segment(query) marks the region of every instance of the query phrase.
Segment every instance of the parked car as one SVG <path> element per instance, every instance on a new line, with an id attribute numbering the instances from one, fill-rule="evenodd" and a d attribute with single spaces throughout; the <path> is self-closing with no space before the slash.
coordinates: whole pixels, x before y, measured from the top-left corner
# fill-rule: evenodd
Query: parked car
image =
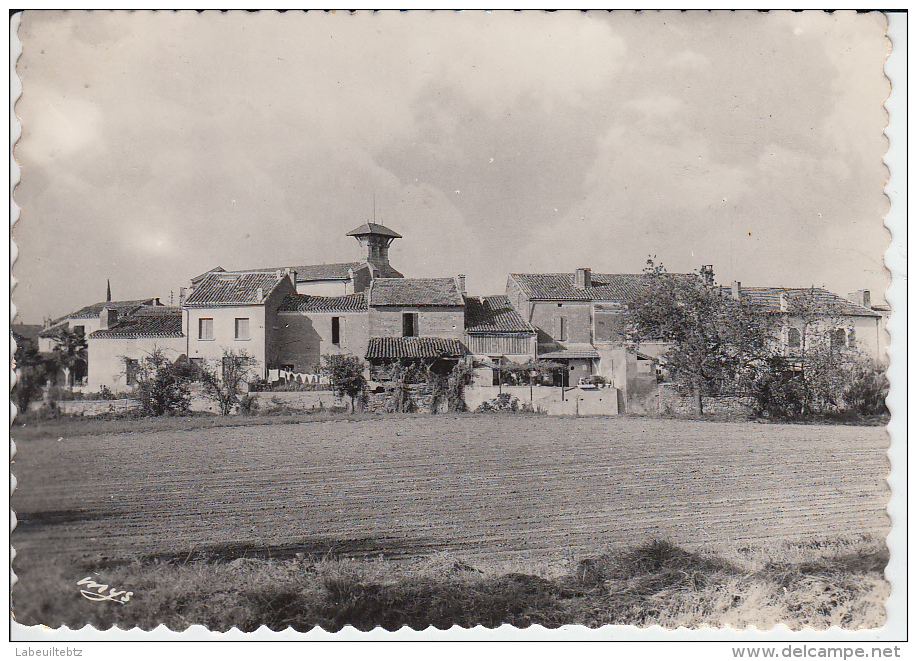
<path id="1" fill-rule="evenodd" d="M 599 386 L 596 382 L 593 377 L 581 377 L 578 382 L 577 387 L 585 390 L 598 389 Z"/>

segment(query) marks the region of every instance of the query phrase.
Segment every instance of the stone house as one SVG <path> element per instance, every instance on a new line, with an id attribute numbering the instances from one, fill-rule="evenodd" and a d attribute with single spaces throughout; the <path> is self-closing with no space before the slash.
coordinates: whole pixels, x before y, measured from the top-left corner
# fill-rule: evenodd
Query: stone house
<path id="1" fill-rule="evenodd" d="M 136 377 L 141 361 L 159 349 L 167 359 L 173 362 L 186 352 L 182 310 L 176 307 L 144 305 L 130 311 L 126 316 L 122 316 L 116 311 L 104 307 L 100 313 L 98 328 L 87 336 L 88 380 L 87 389 L 91 392 L 99 392 L 103 386 L 114 392 L 130 391 L 136 384 Z"/>
<path id="2" fill-rule="evenodd" d="M 627 304 L 637 296 L 646 277 L 641 274 L 593 274 L 589 268 L 581 268 L 572 273 L 510 274 L 507 282 L 506 295 L 511 304 L 537 330 L 537 358 L 562 364 L 564 368 L 556 377 L 556 386 L 573 387 L 583 378 L 594 375 L 601 376 L 620 391 L 624 400 L 637 389 L 638 358 L 651 363 L 655 351 L 664 352 L 662 346 L 641 347 L 641 357 L 624 346 L 624 314 Z"/>
<path id="3" fill-rule="evenodd" d="M 280 328 L 277 322 L 277 313 L 287 297 L 296 291 L 292 273 L 288 270 L 279 271 L 231 272 L 219 271 L 211 272 L 197 282 L 182 304 L 187 343 L 186 353 L 192 364 L 205 365 L 219 365 L 226 352 L 245 353 L 253 358 L 255 363 L 251 370 L 253 377 L 266 378 L 268 366 L 274 358 L 272 352 L 279 343 Z"/>
<path id="4" fill-rule="evenodd" d="M 402 274 L 389 264 L 389 247 L 395 239 L 402 238 L 401 235 L 386 227 L 375 223 L 366 223 L 346 234 L 353 236 L 364 250 L 364 257 L 362 261 L 249 269 L 241 271 L 228 271 L 219 266 L 191 279 L 191 290 L 205 277 L 214 273 L 290 271 L 293 275 L 297 293 L 316 296 L 337 297 L 365 291 L 374 279 L 383 278 L 403 278 Z"/>
<path id="5" fill-rule="evenodd" d="M 122 301 L 114 301 L 108 300 L 83 307 L 76 311 L 45 323 L 44 327 L 38 334 L 37 341 L 38 351 L 42 354 L 49 355 L 54 352 L 60 332 L 65 329 L 81 334 L 87 338 L 102 327 L 103 319 L 126 317 L 143 307 L 162 306 L 158 298 Z M 88 383 L 88 350 L 87 360 L 77 362 L 71 370 L 62 370 L 51 378 L 51 384 L 64 384 L 78 390 L 90 389 Z"/>
<path id="6" fill-rule="evenodd" d="M 731 288 L 723 288 L 735 299 L 747 302 L 779 319 L 774 338 L 780 351 L 791 357 L 803 353 L 805 344 L 821 341 L 833 348 L 855 350 L 879 362 L 886 362 L 887 335 L 885 331 L 882 311 L 871 308 L 869 292 L 864 289 L 849 296 L 855 300 L 846 299 L 821 288 L 798 288 L 744 287 L 738 282 L 733 282 Z"/>
<path id="7" fill-rule="evenodd" d="M 323 355 L 338 354 L 364 356 L 368 345 L 369 331 L 369 319 L 366 292 L 331 297 L 297 293 L 288 295 L 278 309 L 276 321 L 277 332 L 274 345 L 269 349 L 269 368 L 296 373 L 317 373 Z"/>
<path id="8" fill-rule="evenodd" d="M 386 367 L 394 363 L 423 363 L 445 371 L 469 354 L 462 341 L 465 334 L 465 302 L 460 281 L 454 278 L 427 278 L 411 279 L 375 279 L 367 291 L 368 321 L 368 343 L 365 355 L 375 377 L 382 378 Z"/>
<path id="9" fill-rule="evenodd" d="M 501 368 L 508 363 L 524 364 L 536 358 L 537 338 L 536 329 L 524 319 L 512 305 L 506 295 L 490 296 L 465 296 L 465 343 L 474 361 L 476 385 L 499 385 L 502 373 Z"/>

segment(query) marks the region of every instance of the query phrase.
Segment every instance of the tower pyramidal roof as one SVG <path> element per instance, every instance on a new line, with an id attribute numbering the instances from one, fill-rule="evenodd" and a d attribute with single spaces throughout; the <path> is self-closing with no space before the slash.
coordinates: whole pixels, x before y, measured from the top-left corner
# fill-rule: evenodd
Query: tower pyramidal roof
<path id="1" fill-rule="evenodd" d="M 357 237 L 374 235 L 392 238 L 403 238 L 401 235 L 386 227 L 372 222 L 368 222 L 355 229 L 347 233 L 347 236 L 352 236 Z"/>

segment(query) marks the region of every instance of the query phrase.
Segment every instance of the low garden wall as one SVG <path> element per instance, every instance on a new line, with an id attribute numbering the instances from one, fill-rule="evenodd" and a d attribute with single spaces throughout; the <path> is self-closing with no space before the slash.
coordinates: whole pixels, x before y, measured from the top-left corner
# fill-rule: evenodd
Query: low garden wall
<path id="1" fill-rule="evenodd" d="M 344 406 L 342 400 L 331 391 L 297 391 L 293 392 L 260 392 L 250 393 L 257 401 L 260 410 L 268 410 L 282 407 L 306 411 L 311 411 Z"/>
<path id="2" fill-rule="evenodd" d="M 122 413 L 139 408 L 139 403 L 134 399 L 126 399 L 103 400 L 80 400 L 58 401 L 55 404 L 59 412 L 66 415 L 73 415 L 91 417 L 109 414 L 117 414 Z"/>
<path id="3" fill-rule="evenodd" d="M 475 410 L 481 403 L 494 400 L 501 392 L 517 399 L 524 403 L 532 403 L 537 410 L 553 415 L 585 416 L 590 415 L 617 415 L 619 411 L 619 392 L 617 388 L 608 387 L 591 390 L 584 390 L 577 388 L 563 390 L 559 387 L 539 386 L 502 386 L 473 386 L 465 389 L 465 400 L 470 410 Z"/>
<path id="4" fill-rule="evenodd" d="M 659 385 L 649 401 L 655 400 L 655 406 L 657 414 L 693 415 L 695 411 L 695 404 L 693 396 L 679 393 L 672 385 Z M 717 396 L 703 396 L 702 405 L 704 414 L 734 415 L 751 416 L 754 411 L 752 398 L 746 395 L 719 395 Z"/>

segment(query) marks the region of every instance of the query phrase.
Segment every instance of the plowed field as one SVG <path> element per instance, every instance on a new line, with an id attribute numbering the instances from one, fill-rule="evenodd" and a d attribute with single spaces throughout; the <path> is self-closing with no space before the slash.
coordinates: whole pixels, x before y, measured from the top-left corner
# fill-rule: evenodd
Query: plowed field
<path id="1" fill-rule="evenodd" d="M 541 417 L 437 416 L 145 433 L 22 441 L 12 467 L 19 485 L 11 501 L 20 521 L 12 536 L 20 568 L 37 567 L 55 558 L 68 564 L 136 558 L 281 557 L 303 553 L 407 557 L 444 549 L 468 557 L 508 558 L 587 553 L 664 537 L 682 545 L 713 545 L 862 533 L 887 534 L 887 436 L 885 428 L 675 421 L 643 419 L 565 419 Z"/>

